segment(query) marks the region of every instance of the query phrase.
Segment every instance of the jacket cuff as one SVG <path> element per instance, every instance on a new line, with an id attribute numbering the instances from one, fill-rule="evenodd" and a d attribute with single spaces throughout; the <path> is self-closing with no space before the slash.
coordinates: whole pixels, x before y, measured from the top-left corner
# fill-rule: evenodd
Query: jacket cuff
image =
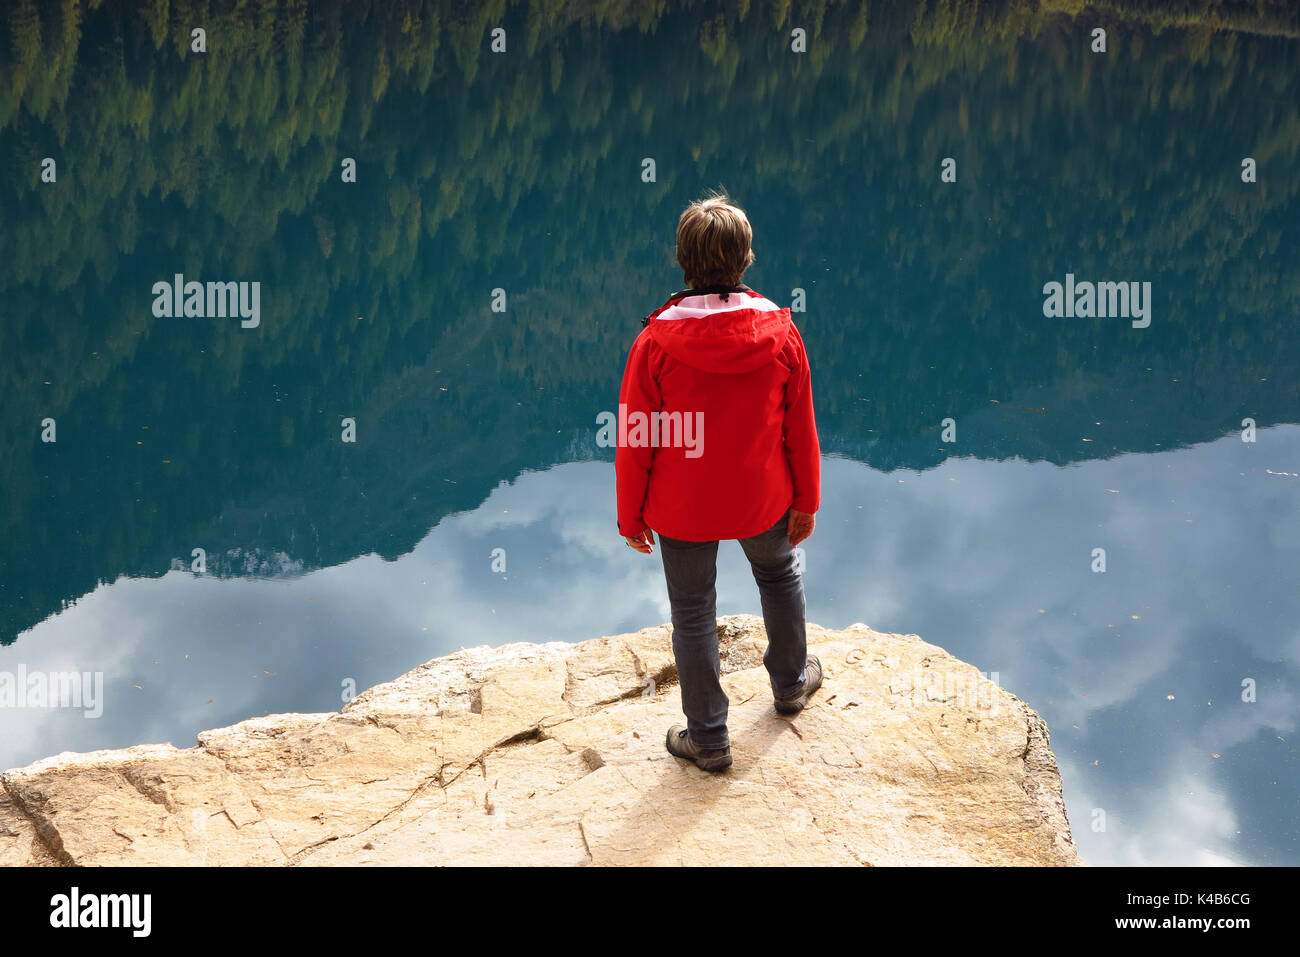
<path id="1" fill-rule="evenodd" d="M 796 496 L 792 503 L 791 508 L 797 511 L 808 514 L 815 514 L 819 507 L 819 498 L 815 496 Z"/>

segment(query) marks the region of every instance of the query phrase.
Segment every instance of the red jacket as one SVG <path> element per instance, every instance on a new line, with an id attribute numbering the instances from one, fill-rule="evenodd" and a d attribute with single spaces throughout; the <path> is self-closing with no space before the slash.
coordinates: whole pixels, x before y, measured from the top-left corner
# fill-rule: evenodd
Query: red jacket
<path id="1" fill-rule="evenodd" d="M 743 286 L 732 289 L 686 290 L 649 315 L 629 354 L 620 391 L 616 466 L 619 533 L 632 538 L 648 527 L 672 538 L 693 541 L 725 540 L 753 536 L 771 528 L 788 508 L 814 514 L 820 500 L 820 451 L 814 416 L 809 365 L 802 339 L 789 312 Z"/>

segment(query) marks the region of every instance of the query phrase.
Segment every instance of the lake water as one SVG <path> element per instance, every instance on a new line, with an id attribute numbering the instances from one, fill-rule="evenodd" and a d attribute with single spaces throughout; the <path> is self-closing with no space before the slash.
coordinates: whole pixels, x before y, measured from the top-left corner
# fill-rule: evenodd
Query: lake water
<path id="1" fill-rule="evenodd" d="M 1300 268 L 1300 15 L 1290 9 L 1235 14 L 1217 28 L 1169 13 L 1070 15 L 1016 1 L 953 14 L 947 4 L 745 5 L 745 16 L 610 5 L 599 23 L 563 20 L 544 4 L 467 14 L 462 5 L 390 3 L 362 15 L 340 1 L 198 23 L 146 16 L 116 2 L 71 18 L 58 4 L 0 3 L 0 378 L 0 673 L 102 672 L 102 716 L 71 709 L 0 708 L 0 769 L 56 753 L 165 741 L 188 747 L 196 731 L 271 712 L 337 710 L 348 687 L 364 688 L 463 645 L 612 635 L 668 620 L 660 565 L 625 548 L 615 529 L 612 450 L 596 445 L 596 415 L 615 408 L 623 360 L 643 316 L 681 285 L 671 242 L 679 209 L 710 187 L 725 186 L 748 211 L 757 235 L 750 284 L 785 306 L 800 296 L 824 451 L 824 504 L 806 553 L 809 620 L 919 634 L 996 678 L 1047 718 L 1081 855 L 1092 864 L 1299 863 L 1297 728 L 1300 670 Z M 259 320 L 154 316 L 154 285 L 185 280 L 261 283 Z M 1044 284 L 1149 281 L 1146 317 L 1046 317 Z M 758 612 L 758 601 L 738 546 L 721 549 L 719 612 Z M 190 51 L 192 27 L 205 28 L 207 53 Z M 792 52 L 792 29 L 807 29 L 807 53 Z M 494 26 L 506 28 L 506 52 L 491 53 Z M 1107 52 L 1091 53 L 1095 26 L 1106 28 Z"/>

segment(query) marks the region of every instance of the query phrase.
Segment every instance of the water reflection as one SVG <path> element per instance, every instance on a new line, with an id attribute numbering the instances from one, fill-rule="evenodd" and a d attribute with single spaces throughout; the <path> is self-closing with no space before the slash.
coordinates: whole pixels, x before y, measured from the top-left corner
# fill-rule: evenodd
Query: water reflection
<path id="1" fill-rule="evenodd" d="M 1088 860 L 1298 862 L 1291 682 L 1300 641 L 1294 626 L 1300 357 L 1296 163 L 1300 156 L 1300 11 L 1283 2 L 1227 12 L 1213 29 L 1171 4 L 1105 15 L 1114 56 L 1086 53 L 1087 25 L 1047 4 L 790 4 L 721 13 L 611 5 L 599 27 L 551 5 L 523 4 L 504 15 L 521 57 L 482 54 L 487 11 L 440 4 L 437 30 L 419 5 L 394 2 L 368 12 L 331 0 L 268 10 L 259 26 L 237 12 L 210 15 L 214 56 L 186 55 L 179 13 L 0 0 L 0 153 L 19 174 L 0 180 L 0 668 L 104 671 L 110 705 L 102 719 L 0 711 L 0 767 L 59 751 L 172 739 L 267 711 L 336 709 L 346 678 L 363 688 L 461 644 L 611 634 L 668 618 L 656 567 L 635 560 L 614 536 L 611 471 L 593 442 L 596 413 L 614 406 L 623 357 L 640 317 L 677 284 L 670 239 L 682 203 L 722 182 L 747 206 L 759 239 L 752 284 L 783 304 L 800 287 L 827 464 L 826 507 L 809 557 L 811 618 L 919 633 L 990 672 L 1044 713 L 1053 729 L 1078 840 Z M 1043 318 L 1041 285 L 1065 277 L 1152 282 L 1152 324 Z M 207 281 L 261 281 L 261 324 L 154 318 L 152 285 L 179 272 Z M 719 586 L 726 611 L 753 611 L 756 599 L 733 548 Z M 819 23 L 806 58 L 788 52 L 789 25 Z M 208 578 L 183 573 L 195 547 L 207 549 Z M 939 183 L 938 161 L 957 157 L 958 183 Z M 1242 156 L 1259 160 L 1259 182 L 1240 181 Z M 1108 549 L 1107 574 L 1088 571 L 1093 547 Z M 53 154 L 58 184 L 42 184 L 35 171 Z M 506 576 L 489 571 L 494 547 L 507 548 Z M 357 183 L 339 180 L 341 158 L 357 159 Z M 1261 428 L 1254 445 L 1236 437 L 1246 417 Z M 1258 702 L 1240 703 L 1242 679 L 1257 680 Z M 958 442 L 940 443 L 943 418 L 957 420 Z M 38 441 L 44 419 L 57 421 L 58 443 Z M 657 159 L 657 182 L 640 181 L 645 156 Z M 489 309 L 496 287 L 509 293 L 506 313 Z M 1091 830 L 1093 808 L 1107 810 L 1107 831 Z M 339 441 L 350 416 L 359 441 Z"/>
<path id="2" fill-rule="evenodd" d="M 1047 717 L 1064 777 L 1068 808 L 1082 853 L 1091 863 L 1283 863 L 1295 857 L 1294 777 L 1284 773 L 1296 727 L 1300 648 L 1293 598 L 1274 565 L 1300 563 L 1300 516 L 1294 508 L 1296 477 L 1278 474 L 1271 464 L 1300 459 L 1300 427 L 1270 429 L 1255 449 L 1233 438 L 1157 456 L 1132 455 L 1074 466 L 952 459 L 926 472 L 884 473 L 845 459 L 827 460 L 825 516 L 807 550 L 809 617 L 832 628 L 863 620 L 882 630 L 917 632 L 998 678 Z M 580 640 L 668 619 L 658 563 L 629 554 L 610 526 L 610 465 L 589 461 L 528 473 L 495 489 L 479 509 L 448 517 L 409 553 L 391 563 L 371 555 L 284 581 L 206 580 L 175 572 L 156 580 L 121 580 L 42 624 L 24 639 L 28 667 L 51 670 L 70 663 L 108 675 L 106 715 L 92 722 L 72 712 L 52 712 L 40 719 L 0 710 L 1 764 L 13 765 L 62 748 L 87 749 L 162 739 L 187 746 L 196 731 L 269 711 L 336 709 L 345 678 L 364 687 L 461 645 L 519 640 Z M 720 612 L 751 612 L 755 606 L 753 583 L 737 547 L 723 548 L 718 586 Z M 1091 548 L 1107 547 L 1107 573 L 1091 572 Z M 1242 703 L 1241 681 L 1249 676 L 1259 688 L 1256 703 Z M 505 549 L 506 571 L 493 573 L 491 553 Z M 1097 808 L 1106 810 L 1106 832 L 1090 827 Z M 13 647 L 0 654 L 0 668 L 17 655 Z"/>

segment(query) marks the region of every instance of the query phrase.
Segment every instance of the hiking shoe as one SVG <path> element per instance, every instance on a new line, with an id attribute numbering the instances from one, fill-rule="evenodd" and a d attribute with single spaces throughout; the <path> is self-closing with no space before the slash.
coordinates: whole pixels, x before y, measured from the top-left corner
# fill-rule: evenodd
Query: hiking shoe
<path id="1" fill-rule="evenodd" d="M 687 728 L 680 725 L 673 725 L 668 731 L 666 739 L 666 747 L 670 754 L 691 761 L 704 771 L 715 772 L 724 771 L 732 765 L 730 746 L 720 749 L 700 749 L 690 740 Z"/>
<path id="2" fill-rule="evenodd" d="M 813 655 L 807 655 L 806 676 L 800 693 L 790 698 L 774 698 L 775 709 L 782 714 L 791 715 L 799 713 L 806 705 L 809 697 L 821 686 L 823 677 L 822 667 L 818 658 Z"/>

